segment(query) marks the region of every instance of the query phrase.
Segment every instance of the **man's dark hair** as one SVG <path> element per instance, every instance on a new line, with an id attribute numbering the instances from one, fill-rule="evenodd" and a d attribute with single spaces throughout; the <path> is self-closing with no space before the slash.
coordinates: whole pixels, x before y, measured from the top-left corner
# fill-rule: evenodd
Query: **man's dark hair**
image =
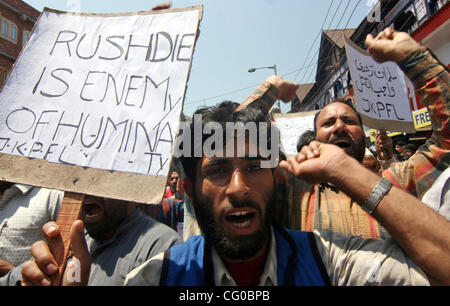
<path id="1" fill-rule="evenodd" d="M 297 152 L 300 152 L 303 146 L 308 145 L 309 145 L 310 142 L 315 139 L 315 132 L 311 130 L 308 130 L 303 133 L 303 135 L 302 133 L 298 139 L 296 149 L 297 147 Z"/>
<path id="2" fill-rule="evenodd" d="M 258 108 L 248 107 L 235 112 L 235 110 L 239 105 L 239 103 L 228 101 L 224 101 L 215 106 L 198 109 L 193 115 L 193 120 L 189 124 L 191 148 L 190 156 L 181 156 L 180 159 L 186 175 L 193 184 L 195 184 L 196 165 L 200 161 L 201 157 L 196 157 L 194 154 L 194 125 L 195 115 L 201 115 L 202 117 L 201 127 L 202 131 L 202 149 L 204 143 L 212 134 L 204 134 L 203 129 L 206 124 L 210 122 L 215 122 L 221 125 L 224 139 L 225 139 L 226 127 L 226 122 L 234 123 L 241 122 L 245 125 L 249 122 L 255 122 L 258 127 L 258 123 L 267 123 L 267 146 L 271 145 L 271 131 L 272 125 L 266 113 Z M 259 138 L 259 128 L 258 130 L 258 140 Z M 182 133 L 179 137 L 183 137 Z"/>
<path id="3" fill-rule="evenodd" d="M 361 117 L 359 113 L 358 113 L 350 99 L 337 98 L 328 104 L 327 105 L 327 106 L 333 103 L 337 103 L 337 102 L 345 104 L 349 106 L 356 114 L 358 118 L 361 128 L 363 128 L 362 118 Z M 317 112 L 314 117 L 314 132 L 316 136 L 317 131 L 316 122 L 318 117 L 321 112 L 321 110 Z"/>
<path id="4" fill-rule="evenodd" d="M 416 146 L 412 143 L 408 143 L 402 152 L 402 154 L 406 154 L 408 152 L 412 153 L 413 155 L 416 151 Z"/>
<path id="5" fill-rule="evenodd" d="M 395 141 L 394 145 L 405 146 L 407 145 L 407 142 L 403 140 L 398 140 L 396 141 Z"/>

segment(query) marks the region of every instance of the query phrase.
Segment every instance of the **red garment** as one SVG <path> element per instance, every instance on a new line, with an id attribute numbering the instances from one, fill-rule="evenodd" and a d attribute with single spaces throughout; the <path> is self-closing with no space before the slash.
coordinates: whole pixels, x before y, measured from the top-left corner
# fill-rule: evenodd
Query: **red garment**
<path id="1" fill-rule="evenodd" d="M 166 192 L 165 190 L 164 198 L 169 198 L 175 195 L 175 193 L 172 193 L 171 189 L 169 188 L 171 187 L 166 187 Z"/>
<path id="2" fill-rule="evenodd" d="M 225 265 L 238 286 L 259 286 L 260 278 L 263 272 L 268 251 L 268 250 L 255 259 L 249 262 L 241 263 L 229 263 L 225 262 Z"/>

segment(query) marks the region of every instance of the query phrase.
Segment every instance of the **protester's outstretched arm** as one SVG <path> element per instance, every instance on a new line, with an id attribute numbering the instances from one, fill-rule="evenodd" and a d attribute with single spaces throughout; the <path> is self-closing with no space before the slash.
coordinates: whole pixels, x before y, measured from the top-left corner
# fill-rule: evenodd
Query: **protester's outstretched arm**
<path id="1" fill-rule="evenodd" d="M 367 37 L 366 44 L 369 48 L 369 53 L 377 60 L 381 62 L 389 60 L 396 61 L 400 67 L 413 83 L 416 91 L 420 96 L 421 104 L 427 106 L 432 124 L 433 132 L 431 136 L 421 148 L 408 161 L 401 164 L 395 164 L 383 172 L 383 176 L 387 178 L 396 185 L 421 198 L 442 170 L 449 166 L 448 157 L 448 150 L 450 150 L 450 114 L 449 75 L 447 67 L 443 64 L 424 47 L 415 42 L 408 34 L 400 32 L 387 28 L 375 38 L 371 35 Z M 417 177 L 422 181 L 418 184 Z"/>
<path id="2" fill-rule="evenodd" d="M 290 102 L 295 98 L 297 89 L 299 88 L 299 84 L 286 80 L 279 76 L 271 76 L 264 81 L 263 81 L 253 93 L 238 107 L 235 111 L 248 107 L 258 107 L 268 112 L 275 102 L 279 99 L 285 102 Z"/>
<path id="3" fill-rule="evenodd" d="M 422 104 L 428 108 L 433 126 L 433 142 L 437 144 L 441 148 L 450 149 L 450 104 L 448 92 L 449 92 L 449 73 L 447 67 L 436 58 L 424 47 L 419 44 L 409 35 L 403 32 L 398 32 L 390 28 L 388 28 L 378 34 L 376 38 L 369 34 L 365 42 L 372 57 L 379 62 L 391 61 L 395 61 L 406 74 L 413 83 L 417 92 L 420 94 Z"/>
<path id="4" fill-rule="evenodd" d="M 65 270 L 63 276 L 61 285 L 87 285 L 89 278 L 91 260 L 85 240 L 83 224 L 81 220 L 77 220 L 73 224 L 70 231 L 71 249 L 73 255 Z M 22 269 L 22 286 L 40 286 L 59 285 L 51 283 L 53 274 L 58 273 L 59 268 L 51 252 L 47 243 L 43 241 L 39 241 L 32 245 L 31 253 L 35 260 L 24 263 Z M 42 228 L 44 235 L 47 239 L 56 237 L 59 233 L 59 226 L 54 222 L 48 222 Z"/>
<path id="5" fill-rule="evenodd" d="M 402 190 L 393 186 L 374 211 L 373 216 L 387 229 L 394 239 L 403 249 L 428 275 L 432 283 L 450 284 L 450 222 L 425 205 L 413 196 Z M 280 166 L 298 177 L 311 183 L 330 182 L 344 192 L 361 205 L 368 197 L 381 178 L 366 168 L 353 158 L 349 156 L 340 148 L 334 145 L 320 143 L 314 140 L 309 146 L 305 146 L 300 153 L 286 161 L 281 162 Z"/>

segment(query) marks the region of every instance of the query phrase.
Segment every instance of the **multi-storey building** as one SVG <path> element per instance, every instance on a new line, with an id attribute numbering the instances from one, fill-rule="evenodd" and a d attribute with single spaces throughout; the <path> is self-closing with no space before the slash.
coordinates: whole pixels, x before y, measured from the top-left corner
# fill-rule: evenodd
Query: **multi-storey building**
<path id="1" fill-rule="evenodd" d="M 24 2 L 20 0 L 0 0 L 0 91 L 3 86 L 12 67 L 31 34 L 33 27 L 39 16 L 40 12 Z"/>

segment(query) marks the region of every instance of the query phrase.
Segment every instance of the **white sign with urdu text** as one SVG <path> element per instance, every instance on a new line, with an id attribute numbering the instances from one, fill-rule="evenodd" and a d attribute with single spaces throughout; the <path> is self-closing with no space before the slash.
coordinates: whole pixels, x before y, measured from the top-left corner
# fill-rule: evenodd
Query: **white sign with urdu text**
<path id="1" fill-rule="evenodd" d="M 346 37 L 346 45 L 347 59 L 352 79 L 357 109 L 363 118 L 363 122 L 366 126 L 380 130 L 393 130 L 403 132 L 415 132 L 414 125 L 412 120 L 410 103 L 408 97 L 404 74 L 395 62 L 378 63 L 365 51 L 356 46 Z"/>

